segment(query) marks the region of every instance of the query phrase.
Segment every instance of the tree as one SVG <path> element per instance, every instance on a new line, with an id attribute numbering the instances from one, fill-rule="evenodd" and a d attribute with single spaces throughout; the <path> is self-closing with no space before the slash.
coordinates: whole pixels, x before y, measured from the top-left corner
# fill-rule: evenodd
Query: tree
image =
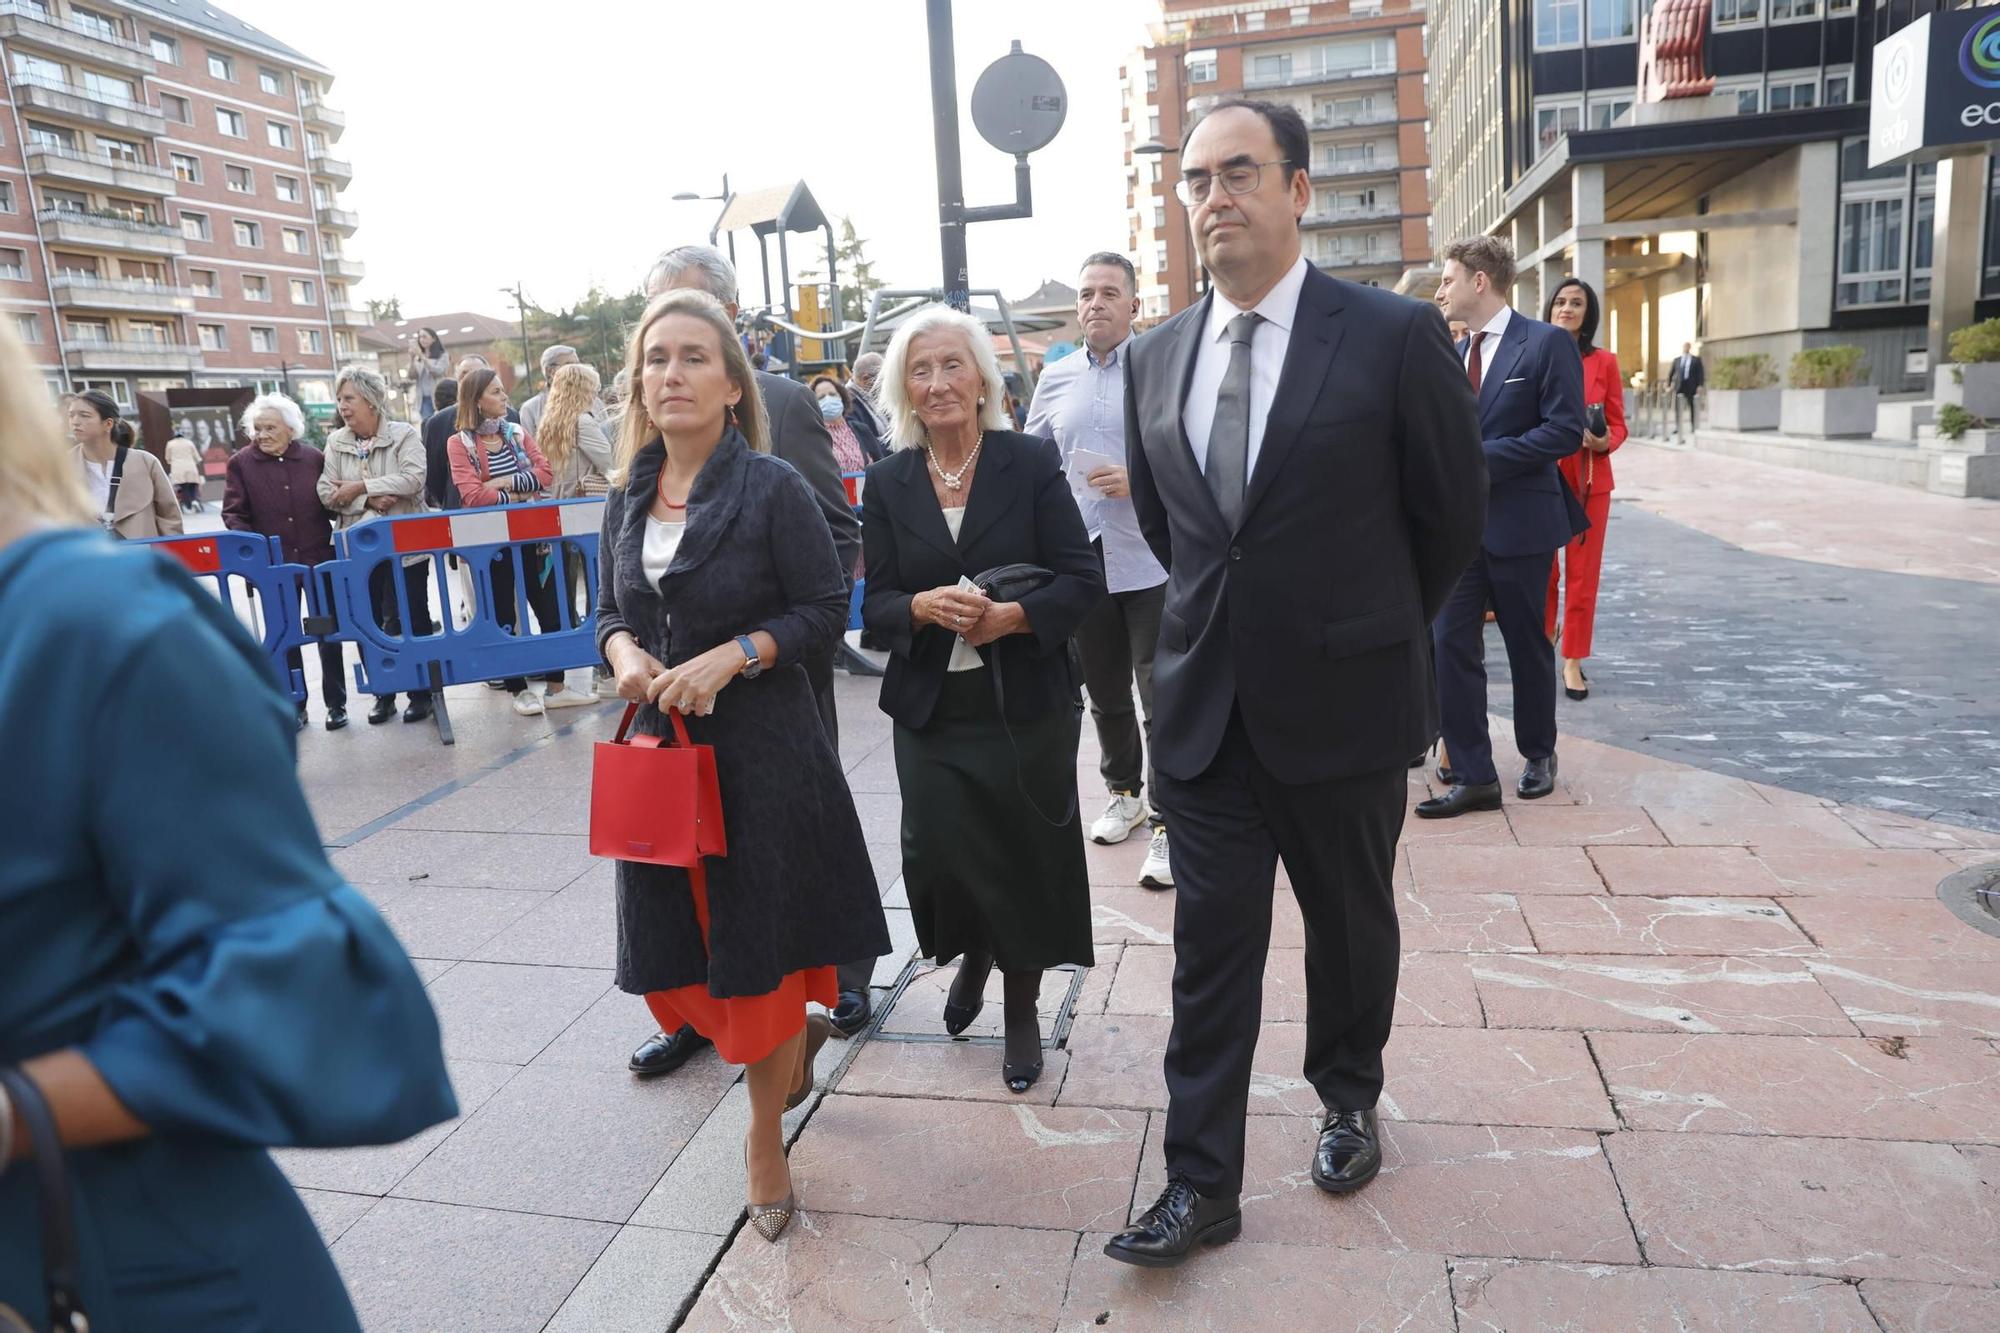
<path id="1" fill-rule="evenodd" d="M 840 221 L 839 237 L 834 251 L 841 268 L 842 290 L 841 322 L 852 323 L 863 321 L 866 316 L 870 294 L 884 286 L 884 282 L 873 275 L 871 263 L 864 254 L 865 240 L 858 235 L 850 217 L 844 215 Z"/>
<path id="2" fill-rule="evenodd" d="M 385 320 L 399 320 L 403 318 L 398 297 L 393 295 L 385 300 L 368 299 L 366 305 L 371 322 L 379 323 Z"/>

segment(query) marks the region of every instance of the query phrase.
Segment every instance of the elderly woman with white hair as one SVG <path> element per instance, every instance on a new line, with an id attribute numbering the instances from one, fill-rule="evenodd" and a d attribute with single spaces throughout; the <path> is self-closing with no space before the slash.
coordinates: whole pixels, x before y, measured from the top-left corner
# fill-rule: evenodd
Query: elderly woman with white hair
<path id="1" fill-rule="evenodd" d="M 411 424 L 392 419 L 387 406 L 388 385 L 380 375 L 363 367 L 351 366 L 341 369 L 335 385 L 336 406 L 343 425 L 329 433 L 317 492 L 320 502 L 333 514 L 335 530 L 343 530 L 380 517 L 423 513 L 427 458 L 420 433 Z M 414 635 L 434 634 L 427 576 L 429 556 L 412 556 L 402 561 L 401 575 Z M 401 633 L 401 613 L 388 563 L 370 572 L 370 608 L 378 624 L 389 633 Z M 403 715 L 404 722 L 419 722 L 433 715 L 431 691 L 415 690 Z M 396 713 L 394 692 L 377 696 L 367 720 L 381 725 Z"/>
<path id="2" fill-rule="evenodd" d="M 283 394 L 265 394 L 255 399 L 242 415 L 241 426 L 253 445 L 232 455 L 226 470 L 222 516 L 226 528 L 278 537 L 284 561 L 313 567 L 333 557 L 331 520 L 318 498 L 317 487 L 326 463 L 323 453 L 302 441 L 306 426 L 299 404 Z M 341 644 L 323 641 L 318 645 L 326 730 L 338 731 L 348 724 Z M 307 723 L 307 704 L 297 705 L 297 725 L 302 730 Z M 301 667 L 300 651 L 294 648 L 287 658 L 293 671 Z"/>
<path id="3" fill-rule="evenodd" d="M 866 569 L 863 622 L 891 653 L 879 704 L 894 720 L 894 751 L 901 791 L 904 877 L 920 945 L 939 964 L 961 957 L 944 1012 L 946 1029 L 957 1036 L 978 1016 L 993 966 L 1004 974 L 1004 1082 L 1015 1093 L 1027 1092 L 1042 1071 L 1038 997 L 1045 968 L 1093 964 L 1089 895 L 1075 777 L 1082 699 L 1071 639 L 1105 589 L 1103 576 L 1052 443 L 1012 431 L 1002 413 L 1003 385 L 987 329 L 968 315 L 938 305 L 912 315 L 890 342 L 878 387 L 895 451 L 868 469 L 862 507 Z"/>

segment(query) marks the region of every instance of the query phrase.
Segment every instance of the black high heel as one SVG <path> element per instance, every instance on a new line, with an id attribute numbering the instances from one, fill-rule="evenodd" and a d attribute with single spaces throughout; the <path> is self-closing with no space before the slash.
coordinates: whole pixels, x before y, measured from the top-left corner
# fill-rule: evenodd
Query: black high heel
<path id="1" fill-rule="evenodd" d="M 1039 993 L 1043 973 L 1038 970 L 1030 973 L 1005 974 L 1003 980 L 1007 1047 L 1015 1047 L 1017 1035 L 1023 1043 L 1028 1040 L 1022 1029 L 1031 1032 L 1035 1057 L 1032 1062 L 1016 1062 L 1003 1053 L 1003 1079 L 1010 1091 L 1019 1094 L 1027 1092 L 1039 1078 L 1044 1069 L 1038 1011 Z"/>
<path id="2" fill-rule="evenodd" d="M 995 961 L 990 952 L 976 953 L 968 951 L 962 955 L 943 1012 L 944 1024 L 949 1035 L 961 1035 L 979 1016 L 984 1006 L 984 990 Z"/>
<path id="3" fill-rule="evenodd" d="M 1587 699 L 1590 693 L 1588 676 L 1579 669 L 1579 676 L 1584 680 L 1584 688 L 1579 690 L 1569 687 L 1565 681 L 1564 685 L 1564 693 L 1571 701 L 1579 701 Z"/>

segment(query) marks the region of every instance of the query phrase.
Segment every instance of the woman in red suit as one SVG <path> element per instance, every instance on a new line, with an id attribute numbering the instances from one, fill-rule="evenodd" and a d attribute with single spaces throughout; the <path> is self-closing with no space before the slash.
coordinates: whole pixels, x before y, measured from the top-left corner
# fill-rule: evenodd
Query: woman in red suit
<path id="1" fill-rule="evenodd" d="M 1546 632 L 1556 640 L 1560 611 L 1564 690 L 1572 701 L 1587 698 L 1590 686 L 1581 665 L 1589 653 L 1613 483 L 1610 455 L 1627 439 L 1620 370 L 1613 352 L 1593 345 L 1601 320 L 1597 293 L 1583 280 L 1569 276 L 1558 285 L 1548 301 L 1544 319 L 1570 332 L 1577 340 L 1584 370 L 1586 430 L 1580 451 L 1559 462 L 1560 471 L 1585 508 L 1590 527 L 1566 547 L 1561 565 L 1552 565 L 1546 615 Z M 1562 569 L 1567 571 L 1566 596 L 1560 586 Z"/>

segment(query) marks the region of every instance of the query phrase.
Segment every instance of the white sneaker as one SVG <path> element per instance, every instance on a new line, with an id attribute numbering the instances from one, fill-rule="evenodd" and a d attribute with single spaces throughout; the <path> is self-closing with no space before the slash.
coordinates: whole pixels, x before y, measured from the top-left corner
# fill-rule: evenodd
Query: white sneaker
<path id="1" fill-rule="evenodd" d="M 553 709 L 594 705 L 599 701 L 594 692 L 589 693 L 563 685 L 548 689 L 542 699 L 543 709 Z"/>
<path id="2" fill-rule="evenodd" d="M 1123 842 L 1133 830 L 1148 819 L 1150 812 L 1144 800 L 1138 797 L 1117 792 L 1112 797 L 1103 813 L 1091 826 L 1089 837 L 1098 844 L 1111 845 Z"/>
<path id="3" fill-rule="evenodd" d="M 1170 865 L 1167 832 L 1165 828 L 1156 828 L 1153 832 L 1147 855 L 1142 865 L 1139 882 L 1142 886 L 1153 889 L 1167 889 L 1175 887 Z"/>
<path id="4" fill-rule="evenodd" d="M 531 690 L 525 690 L 512 695 L 512 708 L 519 716 L 541 716 L 544 711 L 542 698 Z"/>

